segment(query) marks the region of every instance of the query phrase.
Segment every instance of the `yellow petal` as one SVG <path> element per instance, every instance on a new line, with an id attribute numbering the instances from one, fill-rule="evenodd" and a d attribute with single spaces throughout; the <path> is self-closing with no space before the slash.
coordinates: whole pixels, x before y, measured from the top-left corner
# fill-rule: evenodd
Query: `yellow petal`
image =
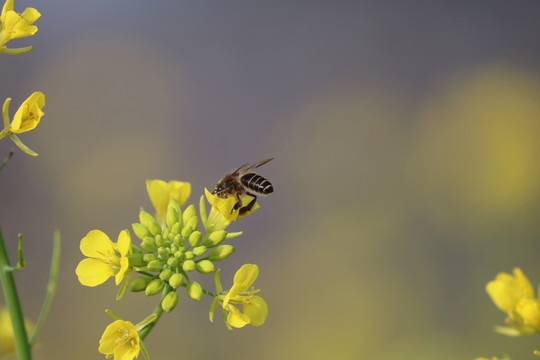
<path id="1" fill-rule="evenodd" d="M 237 271 L 234 277 L 234 283 L 232 287 L 228 293 L 225 297 L 223 303 L 223 307 L 227 306 L 228 302 L 238 296 L 239 293 L 248 289 L 253 283 L 256 279 L 259 273 L 258 266 L 254 264 L 245 264 Z"/>
<path id="2" fill-rule="evenodd" d="M 523 273 L 521 269 L 517 267 L 513 269 L 513 273 L 516 280 L 520 286 L 523 292 L 523 295 L 526 296 L 534 297 L 534 290 L 530 282 L 526 276 Z"/>
<path id="3" fill-rule="evenodd" d="M 235 307 L 231 305 L 226 308 L 228 309 L 229 313 L 227 317 L 227 323 L 232 326 L 237 328 L 241 328 L 250 323 L 250 319 L 247 315 L 243 314 Z"/>
<path id="4" fill-rule="evenodd" d="M 244 264 L 236 273 L 234 277 L 234 285 L 238 285 L 242 290 L 239 291 L 245 291 L 251 286 L 258 276 L 259 272 L 258 266 L 255 264 Z"/>
<path id="5" fill-rule="evenodd" d="M 13 11 L 14 7 L 14 0 L 6 0 L 6 1 L 3 7 L 2 12 L 0 16 L 0 22 L 2 22 L 2 24 L 5 24 L 6 20 L 6 13 L 9 11 Z"/>
<path id="6" fill-rule="evenodd" d="M 536 299 L 528 298 L 521 298 L 516 306 L 516 311 L 522 319 L 524 324 L 533 327 L 536 331 L 540 330 L 540 301 Z"/>
<path id="7" fill-rule="evenodd" d="M 81 284 L 86 286 L 93 287 L 99 285 L 103 283 L 110 277 L 114 275 L 113 269 L 108 265 L 102 261 L 95 259 L 88 258 L 81 261 L 78 265 L 76 269 L 76 273 Z"/>
<path id="8" fill-rule="evenodd" d="M 176 199 L 180 205 L 183 206 L 187 200 L 191 192 L 191 184 L 186 182 L 174 181 L 170 181 L 168 184 L 168 188 L 170 196 L 168 200 L 172 198 Z M 168 206 L 168 201 L 167 204 Z"/>
<path id="9" fill-rule="evenodd" d="M 268 308 L 266 303 L 262 297 L 257 296 L 253 296 L 248 303 L 243 304 L 243 309 L 244 313 L 250 318 L 250 324 L 254 326 L 258 326 L 263 325 L 265 321 L 268 314 Z"/>
<path id="10" fill-rule="evenodd" d="M 128 253 L 131 247 L 131 240 L 130 233 L 126 230 L 122 230 L 119 235 L 117 243 L 117 247 L 118 251 L 122 257 L 125 257 Z"/>
<path id="11" fill-rule="evenodd" d="M 159 214 L 165 214 L 169 200 L 169 195 L 168 186 L 166 182 L 162 180 L 147 180 L 146 182 L 148 195 L 158 215 Z"/>
<path id="12" fill-rule="evenodd" d="M 115 276 L 115 281 L 116 285 L 119 285 L 122 281 L 125 274 L 129 266 L 129 259 L 126 257 L 122 257 L 120 260 L 120 269 L 116 275 Z"/>
<path id="13" fill-rule="evenodd" d="M 95 258 L 100 259 L 106 259 L 112 257 L 116 257 L 114 244 L 105 233 L 99 230 L 92 230 L 81 240 L 80 247 L 81 252 L 86 256 Z"/>

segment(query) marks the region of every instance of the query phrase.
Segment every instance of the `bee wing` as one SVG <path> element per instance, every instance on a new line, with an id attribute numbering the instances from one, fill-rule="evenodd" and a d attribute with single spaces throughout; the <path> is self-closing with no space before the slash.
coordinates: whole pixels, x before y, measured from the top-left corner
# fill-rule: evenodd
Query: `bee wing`
<path id="1" fill-rule="evenodd" d="M 259 162 L 252 166 L 252 168 L 256 168 L 261 166 L 265 164 L 274 159 L 273 157 L 269 158 L 268 158 Z"/>
<path id="2" fill-rule="evenodd" d="M 232 171 L 228 177 L 228 178 L 232 177 L 240 173 L 244 173 L 254 168 L 260 167 L 261 166 L 274 159 L 273 158 L 273 157 L 261 161 L 255 164 L 247 163 L 244 164 L 233 172 Z"/>

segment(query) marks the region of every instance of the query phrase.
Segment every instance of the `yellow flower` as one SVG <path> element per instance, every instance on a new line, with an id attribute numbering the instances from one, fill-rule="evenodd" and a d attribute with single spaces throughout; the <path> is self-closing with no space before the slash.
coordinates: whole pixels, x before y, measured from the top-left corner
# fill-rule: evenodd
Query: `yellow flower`
<path id="1" fill-rule="evenodd" d="M 228 313 L 227 320 L 227 324 L 233 327 L 240 328 L 248 324 L 255 326 L 260 326 L 265 322 L 268 312 L 268 308 L 266 303 L 263 298 L 255 295 L 260 290 L 254 290 L 248 291 L 251 286 L 258 276 L 258 266 L 253 264 L 245 264 L 237 271 L 234 277 L 234 284 L 223 300 L 223 307 Z M 243 307 L 243 313 L 238 310 L 233 304 L 241 304 Z"/>
<path id="2" fill-rule="evenodd" d="M 0 53 L 6 50 L 4 45 L 9 41 L 13 39 L 25 37 L 33 35 L 38 31 L 37 27 L 32 25 L 41 15 L 35 8 L 26 8 L 22 14 L 16 13 L 13 9 L 14 0 L 6 0 L 0 16 L 1 25 L 0 30 Z"/>
<path id="3" fill-rule="evenodd" d="M 219 219 L 219 215 L 214 214 L 218 221 L 226 222 L 228 226 L 228 224 L 238 219 L 238 217 L 243 217 L 249 215 L 260 208 L 257 202 L 251 210 L 245 213 L 240 215 L 240 210 L 233 211 L 234 205 L 238 202 L 235 196 L 225 198 L 221 198 L 211 193 L 205 188 L 206 197 L 212 208 L 209 218 L 209 220 L 212 216 L 212 212 L 215 208 L 224 219 Z M 246 194 L 241 196 L 242 206 L 240 207 L 247 206 L 254 198 Z"/>
<path id="4" fill-rule="evenodd" d="M 531 284 L 527 278 L 519 268 L 514 268 L 513 275 L 505 273 L 500 273 L 497 275 L 495 280 L 489 282 L 486 286 L 486 290 L 497 307 L 506 313 L 510 313 L 515 307 L 522 297 L 527 297 L 531 298 L 534 297 L 534 291 Z"/>
<path id="5" fill-rule="evenodd" d="M 116 320 L 106 328 L 100 340 L 99 352 L 106 355 L 109 359 L 113 354 L 115 360 L 131 360 L 138 357 L 141 348 L 139 335 L 134 325 L 130 321 Z"/>
<path id="6" fill-rule="evenodd" d="M 39 123 L 41 118 L 44 114 L 42 109 L 45 105 L 45 95 L 41 92 L 34 92 L 30 97 L 23 102 L 15 114 L 10 126 L 10 131 L 13 133 L 23 133 L 34 129 Z"/>
<path id="7" fill-rule="evenodd" d="M 102 284 L 111 276 L 115 276 L 116 285 L 120 284 L 129 266 L 129 260 L 127 256 L 131 246 L 131 240 L 129 232 L 126 229 L 120 232 L 117 243 L 113 243 L 105 233 L 99 230 L 92 230 L 81 240 L 80 247 L 82 253 L 88 257 L 80 262 L 77 267 L 76 273 L 81 284 L 87 286 L 93 287 Z"/>
<path id="8" fill-rule="evenodd" d="M 523 324 L 532 328 L 536 331 L 540 331 L 540 302 L 538 299 L 530 298 L 521 298 L 517 304 L 515 310 L 521 319 L 520 319 Z"/>
<path id="9" fill-rule="evenodd" d="M 15 343 L 14 338 L 13 329 L 10 316 L 8 310 L 5 308 L 1 308 L 0 311 L 0 357 L 6 355 L 15 353 Z M 33 326 L 31 322 L 25 320 L 25 325 L 27 333 L 31 334 L 33 330 Z"/>
<path id="10" fill-rule="evenodd" d="M 147 180 L 146 182 L 148 195 L 156 211 L 158 221 L 163 224 L 164 223 L 167 209 L 169 203 L 172 198 L 176 199 L 181 206 L 183 206 L 187 200 L 191 192 L 191 184 L 186 182 L 174 181 L 166 182 L 162 180 Z"/>

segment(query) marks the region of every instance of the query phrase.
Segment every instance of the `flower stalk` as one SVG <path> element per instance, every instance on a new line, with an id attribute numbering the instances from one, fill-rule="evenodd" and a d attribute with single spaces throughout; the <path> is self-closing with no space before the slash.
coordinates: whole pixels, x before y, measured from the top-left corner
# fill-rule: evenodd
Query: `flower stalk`
<path id="1" fill-rule="evenodd" d="M 13 330 L 17 355 L 19 360 L 31 360 L 31 347 L 28 339 L 28 335 L 26 330 L 21 306 L 12 270 L 10 265 L 8 256 L 1 231 L 0 232 L 0 280 L 4 294 L 6 305 L 10 314 Z"/>
<path id="2" fill-rule="evenodd" d="M 32 335 L 30 339 L 30 344 L 32 347 L 35 343 L 43 325 L 47 316 L 55 294 L 56 293 L 59 269 L 60 265 L 61 243 L 60 230 L 55 228 L 53 242 L 53 252 L 52 256 L 50 273 L 46 296 Z"/>

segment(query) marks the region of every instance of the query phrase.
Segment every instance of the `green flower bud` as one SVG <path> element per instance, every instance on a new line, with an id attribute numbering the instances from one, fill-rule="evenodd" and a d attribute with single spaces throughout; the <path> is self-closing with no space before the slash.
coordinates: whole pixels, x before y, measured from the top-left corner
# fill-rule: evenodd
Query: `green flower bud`
<path id="1" fill-rule="evenodd" d="M 139 223 L 134 223 L 133 225 L 132 223 L 132 228 L 135 234 L 138 238 L 142 240 L 144 237 L 149 236 L 151 235 L 147 227 Z"/>
<path id="2" fill-rule="evenodd" d="M 175 198 L 171 198 L 168 205 L 168 210 L 169 208 L 173 208 L 176 210 L 180 217 L 182 216 L 182 212 L 181 207 L 177 200 Z"/>
<path id="3" fill-rule="evenodd" d="M 160 235 L 156 235 L 158 236 L 155 236 L 155 242 L 158 247 L 162 247 L 166 246 L 166 236 L 164 239 L 164 237 Z"/>
<path id="4" fill-rule="evenodd" d="M 146 287 L 145 292 L 147 296 L 151 296 L 155 295 L 159 293 L 164 289 L 165 283 L 160 279 L 153 279 Z"/>
<path id="5" fill-rule="evenodd" d="M 143 260 L 147 263 L 153 260 L 157 260 L 156 256 L 153 254 L 147 254 L 143 255 Z"/>
<path id="6" fill-rule="evenodd" d="M 182 222 L 184 225 L 184 227 L 191 218 L 196 216 L 196 212 L 195 205 L 193 204 L 189 205 L 184 211 L 182 215 Z"/>
<path id="7" fill-rule="evenodd" d="M 158 260 L 153 260 L 149 262 L 147 266 L 148 271 L 156 272 L 160 272 L 162 270 L 163 266 L 163 264 Z"/>
<path id="8" fill-rule="evenodd" d="M 169 312 L 171 311 L 177 306 L 178 302 L 178 294 L 175 292 L 169 292 L 162 301 L 161 306 L 164 311 Z"/>
<path id="9" fill-rule="evenodd" d="M 225 238 L 227 234 L 228 233 L 224 230 L 219 230 L 211 233 L 206 236 L 202 244 L 208 247 L 213 247 L 219 245 Z"/>
<path id="10" fill-rule="evenodd" d="M 181 236 L 185 239 L 190 237 L 190 236 L 193 231 L 194 230 L 190 227 L 184 227 L 181 232 Z"/>
<path id="11" fill-rule="evenodd" d="M 180 223 L 178 222 L 177 222 L 173 224 L 170 229 L 171 234 L 175 234 L 173 235 L 179 234 L 181 229 L 180 227 Z"/>
<path id="12" fill-rule="evenodd" d="M 174 252 L 173 256 L 178 259 L 182 257 L 184 253 L 182 250 L 177 250 L 179 251 Z"/>
<path id="13" fill-rule="evenodd" d="M 196 256 L 200 256 L 207 252 L 207 247 L 205 246 L 198 246 L 193 249 L 193 254 Z"/>
<path id="14" fill-rule="evenodd" d="M 226 239 L 230 239 L 238 237 L 242 235 L 244 233 L 241 231 L 239 232 L 235 232 L 227 233 Z"/>
<path id="15" fill-rule="evenodd" d="M 198 226 L 198 219 L 195 215 L 194 217 L 190 218 L 186 224 L 185 224 L 184 228 L 186 228 L 187 227 L 193 229 L 191 230 L 196 230 Z"/>
<path id="16" fill-rule="evenodd" d="M 162 236 L 164 239 L 168 239 L 169 237 L 170 232 L 169 228 L 165 228 L 164 230 L 163 228 Z"/>
<path id="17" fill-rule="evenodd" d="M 154 235 L 161 234 L 162 230 L 161 227 L 158 222 L 152 215 L 145 211 L 141 209 L 139 216 L 140 223 L 147 227 L 150 232 Z"/>
<path id="18" fill-rule="evenodd" d="M 187 272 L 193 271 L 195 268 L 195 262 L 192 260 L 186 260 L 182 265 L 182 269 Z"/>
<path id="19" fill-rule="evenodd" d="M 170 250 L 173 255 L 176 251 L 180 250 L 179 249 L 178 245 L 173 243 L 170 247 Z"/>
<path id="20" fill-rule="evenodd" d="M 190 260 L 194 258 L 194 256 L 192 251 L 186 251 L 184 254 L 185 259 Z"/>
<path id="21" fill-rule="evenodd" d="M 146 265 L 146 263 L 143 259 L 143 254 L 139 253 L 134 253 L 136 254 L 132 254 L 128 255 L 129 263 L 132 266 L 138 267 L 142 267 Z"/>
<path id="22" fill-rule="evenodd" d="M 172 257 L 168 259 L 167 260 L 167 264 L 172 268 L 176 268 L 178 266 L 179 262 L 178 258 Z"/>
<path id="23" fill-rule="evenodd" d="M 211 250 L 208 256 L 210 261 L 219 261 L 223 260 L 227 258 L 235 252 L 235 248 L 231 245 L 221 245 Z"/>
<path id="24" fill-rule="evenodd" d="M 151 253 L 155 252 L 156 250 L 156 244 L 155 240 L 151 237 L 147 236 L 148 237 L 143 238 L 141 245 L 141 246 L 146 252 Z"/>
<path id="25" fill-rule="evenodd" d="M 166 223 L 167 227 L 171 227 L 176 223 L 178 223 L 179 219 L 180 219 L 178 211 L 173 207 L 168 206 L 170 207 L 167 208 L 166 217 Z"/>
<path id="26" fill-rule="evenodd" d="M 192 281 L 187 284 L 186 291 L 189 296 L 193 299 L 199 301 L 202 299 L 203 295 L 203 290 L 200 284 L 196 282 Z"/>
<path id="27" fill-rule="evenodd" d="M 164 269 L 160 272 L 159 277 L 162 280 L 166 281 L 172 274 L 172 270 L 169 268 L 165 268 L 167 269 Z"/>
<path id="28" fill-rule="evenodd" d="M 169 279 L 169 285 L 174 289 L 176 289 L 182 285 L 183 281 L 183 275 L 179 273 L 174 273 L 176 274 L 172 274 L 172 275 Z"/>
<path id="29" fill-rule="evenodd" d="M 203 274 L 207 274 L 213 272 L 215 269 L 214 265 L 211 261 L 207 260 L 203 260 L 196 263 L 196 269 L 199 273 Z"/>
<path id="30" fill-rule="evenodd" d="M 169 257 L 170 253 L 170 249 L 165 247 L 162 247 L 158 248 L 158 257 L 160 257 L 162 259 L 167 259 Z"/>
<path id="31" fill-rule="evenodd" d="M 201 243 L 202 237 L 202 233 L 199 231 L 194 231 L 189 237 L 189 243 L 192 247 L 196 247 L 197 246 Z"/>
<path id="32" fill-rule="evenodd" d="M 153 279 L 147 276 L 142 276 L 133 280 L 130 284 L 130 290 L 133 292 L 140 292 L 145 290 L 147 286 L 152 280 Z"/>

